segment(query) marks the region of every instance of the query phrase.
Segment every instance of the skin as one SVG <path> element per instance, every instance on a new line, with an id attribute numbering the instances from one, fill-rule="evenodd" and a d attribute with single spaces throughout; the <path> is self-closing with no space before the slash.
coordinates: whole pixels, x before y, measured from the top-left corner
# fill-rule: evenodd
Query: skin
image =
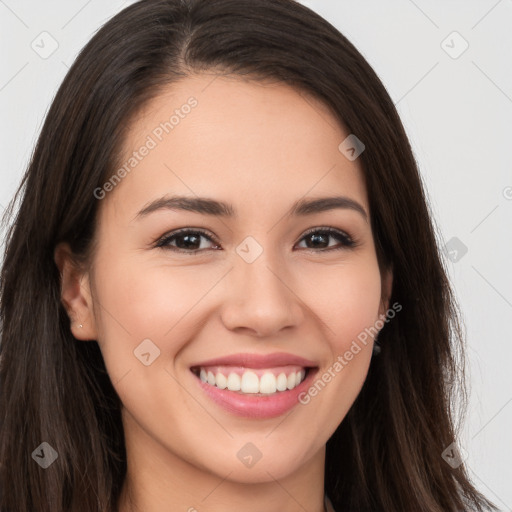
<path id="1" fill-rule="evenodd" d="M 361 204 L 369 217 L 368 199 L 359 160 L 350 161 L 337 149 L 348 133 L 321 102 L 284 84 L 255 83 L 235 77 L 217 77 L 201 74 L 173 85 L 146 106 L 131 126 L 124 145 L 124 161 L 143 144 L 149 134 L 193 95 L 199 103 L 100 203 L 95 252 L 87 269 L 74 266 L 67 244 L 58 245 L 54 257 L 62 275 L 62 300 L 73 322 L 71 328 L 77 340 L 97 340 L 114 386 L 122 401 L 129 470 L 118 511 L 198 510 L 211 512 L 323 510 L 325 444 L 350 409 L 366 378 L 372 351 L 372 339 L 308 405 L 296 405 L 290 414 L 271 419 L 250 419 L 234 416 L 211 401 L 200 388 L 189 368 L 201 360 L 242 352 L 258 353 L 287 352 L 317 361 L 320 376 L 346 351 L 359 334 L 385 314 L 392 285 L 392 274 L 380 274 L 370 224 L 356 210 L 336 209 L 301 217 L 285 217 L 294 200 L 343 194 Z M 160 210 L 138 219 L 135 215 L 150 202 L 167 194 L 207 197 L 231 203 L 239 215 L 232 219 L 184 211 Z M 195 256 L 153 246 L 154 241 L 178 228 L 202 228 L 219 242 L 200 237 Z M 344 247 L 336 237 L 325 237 L 319 242 L 303 235 L 308 229 L 327 226 L 340 230 L 358 241 L 356 248 Z M 246 262 L 235 250 L 248 235 L 254 238 L 264 251 L 253 263 Z M 133 355 L 142 340 L 150 338 L 161 354 L 147 367 Z M 262 459 L 248 469 L 236 454 L 249 441 L 261 451 Z M 326 246 L 341 248 L 322 253 Z"/>

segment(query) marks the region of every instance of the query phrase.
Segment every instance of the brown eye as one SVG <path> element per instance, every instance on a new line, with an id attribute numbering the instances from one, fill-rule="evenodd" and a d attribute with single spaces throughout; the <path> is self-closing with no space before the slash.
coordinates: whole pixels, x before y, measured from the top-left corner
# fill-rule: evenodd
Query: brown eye
<path id="1" fill-rule="evenodd" d="M 166 235 L 156 242 L 155 247 L 185 253 L 190 255 L 194 255 L 209 249 L 219 250 L 220 246 L 211 234 L 201 230 L 194 229 L 182 229 Z M 357 244 L 350 236 L 343 232 L 333 228 L 316 228 L 306 233 L 301 239 L 305 241 L 306 245 L 305 249 L 317 252 L 324 252 L 355 247 Z M 338 244 L 333 246 L 330 242 L 333 239 L 337 240 Z M 213 243 L 213 247 L 208 247 L 208 242 Z"/>
<path id="2" fill-rule="evenodd" d="M 320 251 L 328 251 L 354 247 L 356 244 L 354 240 L 348 235 L 338 230 L 331 228 L 315 228 L 304 235 L 301 240 L 310 241 L 310 243 L 306 242 L 307 249 L 317 249 Z M 338 246 L 332 246 L 328 243 L 330 239 L 335 239 L 339 242 Z"/>
<path id="3" fill-rule="evenodd" d="M 202 231 L 186 229 L 183 229 L 164 236 L 156 243 L 156 247 L 173 250 L 179 252 L 194 254 L 208 249 L 207 244 L 202 243 L 202 239 L 208 240 L 211 242 L 216 243 L 211 236 Z"/>

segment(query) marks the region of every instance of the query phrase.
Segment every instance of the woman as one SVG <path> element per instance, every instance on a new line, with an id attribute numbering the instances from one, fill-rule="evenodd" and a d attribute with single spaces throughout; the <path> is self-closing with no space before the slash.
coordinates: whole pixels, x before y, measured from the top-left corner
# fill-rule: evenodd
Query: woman
<path id="1" fill-rule="evenodd" d="M 362 56 L 335 28 L 313 12 L 290 0 L 143 0 L 123 10 L 94 36 L 71 68 L 50 109 L 20 191 L 19 211 L 8 234 L 2 280 L 0 510 L 5 511 L 253 511 L 420 511 L 493 510 L 493 505 L 472 486 L 456 448 L 456 433 L 450 403 L 462 381 L 456 367 L 461 338 L 454 299 L 444 271 L 417 167 L 400 119 L 384 87 Z"/>

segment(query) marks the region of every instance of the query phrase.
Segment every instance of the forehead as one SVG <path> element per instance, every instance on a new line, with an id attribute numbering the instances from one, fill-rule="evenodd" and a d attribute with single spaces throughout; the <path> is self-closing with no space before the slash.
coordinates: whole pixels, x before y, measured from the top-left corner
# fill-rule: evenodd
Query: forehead
<path id="1" fill-rule="evenodd" d="M 262 83 L 231 76 L 196 75 L 171 85 L 148 104 L 131 123 L 124 144 L 119 167 L 123 166 L 128 171 L 109 197 L 126 209 L 126 197 L 135 207 L 164 194 L 177 193 L 227 199 L 233 204 L 258 207 L 294 202 L 300 197 L 338 193 L 351 196 L 368 208 L 363 175 L 358 161 L 349 161 L 339 149 L 339 145 L 349 134 L 322 102 L 283 83 Z"/>

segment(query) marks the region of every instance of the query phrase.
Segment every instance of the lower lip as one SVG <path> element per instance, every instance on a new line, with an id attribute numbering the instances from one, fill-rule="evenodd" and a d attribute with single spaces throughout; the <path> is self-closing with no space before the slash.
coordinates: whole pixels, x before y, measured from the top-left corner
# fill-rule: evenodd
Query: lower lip
<path id="1" fill-rule="evenodd" d="M 202 381 L 193 373 L 194 377 L 203 391 L 216 403 L 232 414 L 243 417 L 254 418 L 271 418 L 279 416 L 287 412 L 299 403 L 299 395 L 307 389 L 318 370 L 317 368 L 310 368 L 306 377 L 298 386 L 293 389 L 280 392 L 270 395 L 244 394 L 223 389 L 218 388 Z"/>

